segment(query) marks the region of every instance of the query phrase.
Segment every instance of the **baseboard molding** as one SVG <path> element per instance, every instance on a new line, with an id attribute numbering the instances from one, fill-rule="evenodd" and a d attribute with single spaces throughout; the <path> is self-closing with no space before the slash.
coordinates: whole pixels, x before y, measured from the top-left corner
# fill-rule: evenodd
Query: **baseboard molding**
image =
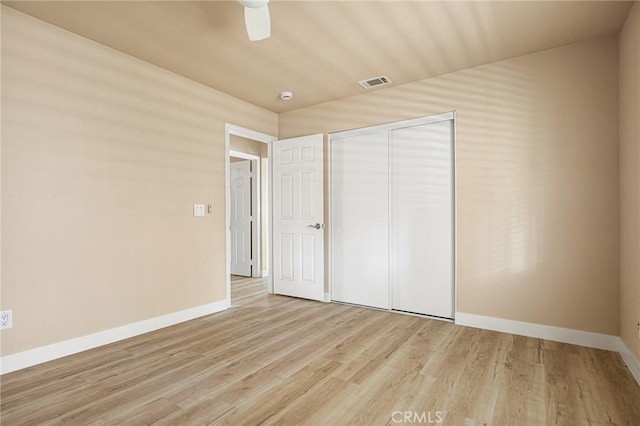
<path id="1" fill-rule="evenodd" d="M 261 277 L 268 277 L 268 269 L 262 269 L 261 273 Z"/>
<path id="2" fill-rule="evenodd" d="M 193 319 L 225 310 L 231 306 L 227 299 L 187 309 L 169 314 L 137 322 L 68 340 L 5 356 L 0 358 L 0 374 L 4 374 L 63 357 L 146 333 Z"/>
<path id="3" fill-rule="evenodd" d="M 618 352 L 619 347 L 619 337 L 617 336 L 596 333 L 564 328 L 497 318 L 465 313 L 457 312 L 455 318 L 455 324 L 460 325 L 484 329 L 549 340 L 559 342 Z"/>
<path id="4" fill-rule="evenodd" d="M 465 326 L 543 339 L 616 352 L 620 354 L 636 381 L 640 384 L 640 363 L 626 346 L 619 336 L 610 335 L 538 324 L 465 313 L 457 312 L 455 316 L 455 324 Z"/>
<path id="5" fill-rule="evenodd" d="M 638 384 L 640 385 L 640 360 L 635 357 L 634 355 L 625 344 L 622 339 L 619 338 L 619 352 L 623 360 L 631 372 Z"/>

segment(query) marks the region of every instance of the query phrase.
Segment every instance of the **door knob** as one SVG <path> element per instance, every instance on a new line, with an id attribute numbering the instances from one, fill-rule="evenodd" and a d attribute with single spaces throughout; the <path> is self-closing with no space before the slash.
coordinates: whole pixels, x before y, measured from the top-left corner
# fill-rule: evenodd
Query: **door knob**
<path id="1" fill-rule="evenodd" d="M 314 225 L 307 225 L 308 228 L 313 228 L 318 230 L 326 228 L 324 224 L 317 223 Z"/>

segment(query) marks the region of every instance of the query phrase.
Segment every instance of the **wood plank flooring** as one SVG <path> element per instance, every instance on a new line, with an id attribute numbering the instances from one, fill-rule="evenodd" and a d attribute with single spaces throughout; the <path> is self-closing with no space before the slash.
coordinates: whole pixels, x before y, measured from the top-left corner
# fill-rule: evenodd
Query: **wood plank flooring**
<path id="1" fill-rule="evenodd" d="M 343 305 L 314 302 L 266 294 L 266 280 L 233 279 L 232 309 L 131 339 L 2 376 L 0 409 L 2 425 L 116 425 L 249 425 L 268 424 L 305 425 L 372 425 L 417 424 L 527 426 L 531 425 L 640 425 L 640 389 L 616 353 L 458 326 L 446 322 Z"/>

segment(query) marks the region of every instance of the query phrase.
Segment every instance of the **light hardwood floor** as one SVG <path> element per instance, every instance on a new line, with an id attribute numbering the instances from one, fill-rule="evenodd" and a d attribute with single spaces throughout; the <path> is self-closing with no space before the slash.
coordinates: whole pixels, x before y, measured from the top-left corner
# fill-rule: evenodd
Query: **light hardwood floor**
<path id="1" fill-rule="evenodd" d="M 343 305 L 319 303 L 266 294 L 265 280 L 233 279 L 233 307 L 225 312 L 202 318 L 86 352 L 2 376 L 1 405 L 1 425 L 92 424 L 254 425 L 259 424 L 322 425 L 371 425 L 402 424 L 408 411 L 407 423 L 433 424 L 441 418 L 444 425 L 640 425 L 640 389 L 616 353 L 458 326 L 446 322 Z"/>

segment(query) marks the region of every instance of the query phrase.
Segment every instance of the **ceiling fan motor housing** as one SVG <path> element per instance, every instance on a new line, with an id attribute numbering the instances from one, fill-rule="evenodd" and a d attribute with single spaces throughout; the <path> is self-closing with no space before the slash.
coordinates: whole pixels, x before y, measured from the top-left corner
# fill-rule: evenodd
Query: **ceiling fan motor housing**
<path id="1" fill-rule="evenodd" d="M 257 9 L 255 8 L 260 8 L 265 6 L 268 4 L 269 0 L 238 0 L 238 1 L 242 6 Z"/>

